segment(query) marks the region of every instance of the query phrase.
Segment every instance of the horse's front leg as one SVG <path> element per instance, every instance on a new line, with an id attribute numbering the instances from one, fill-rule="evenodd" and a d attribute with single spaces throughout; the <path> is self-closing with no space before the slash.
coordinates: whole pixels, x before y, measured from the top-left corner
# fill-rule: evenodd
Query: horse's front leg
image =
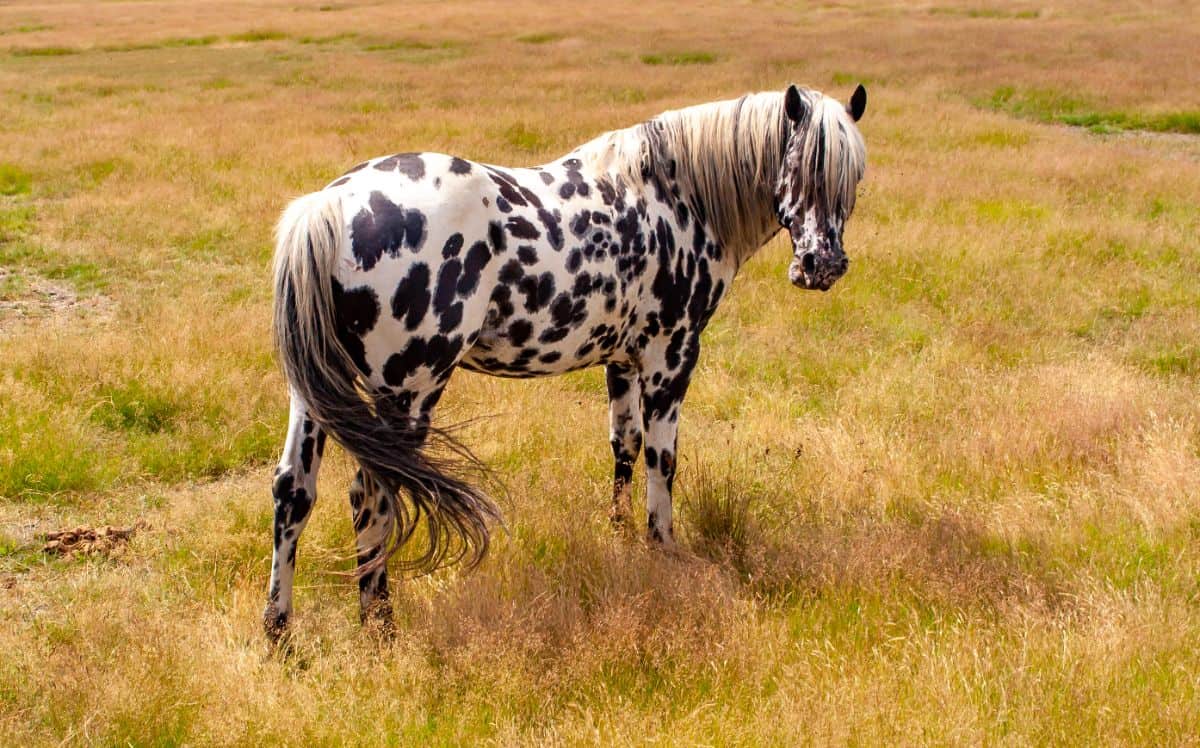
<path id="1" fill-rule="evenodd" d="M 669 343 L 655 350 L 648 351 L 651 355 L 644 361 L 641 374 L 643 414 L 645 437 L 645 460 L 647 475 L 647 533 L 650 540 L 666 547 L 674 547 L 672 512 L 672 487 L 677 464 L 677 434 L 680 410 L 699 351 L 698 335 L 693 335 L 681 341 Z"/>
<path id="2" fill-rule="evenodd" d="M 272 489 L 274 508 L 273 549 L 272 570 L 267 603 L 264 613 L 264 626 L 268 635 L 276 639 L 286 628 L 292 607 L 292 593 L 297 545 L 316 499 L 316 481 L 326 436 L 309 416 L 303 403 L 293 396 L 291 400 L 288 431 L 283 454 L 276 469 Z"/>
<path id="3" fill-rule="evenodd" d="M 614 479 L 610 519 L 615 526 L 623 526 L 631 514 L 631 487 L 634 465 L 642 448 L 641 385 L 636 371 L 631 365 L 609 364 L 606 368 L 606 377 L 609 400 L 610 424 L 610 441 L 614 458 Z"/>

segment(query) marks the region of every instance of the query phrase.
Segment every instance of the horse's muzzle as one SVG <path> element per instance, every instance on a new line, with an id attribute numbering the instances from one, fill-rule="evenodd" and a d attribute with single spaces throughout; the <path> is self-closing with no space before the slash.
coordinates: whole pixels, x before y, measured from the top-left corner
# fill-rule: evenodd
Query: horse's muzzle
<path id="1" fill-rule="evenodd" d="M 827 291 L 848 269 L 848 259 L 842 251 L 807 251 L 802 255 L 794 257 L 789 269 L 789 279 L 793 285 L 805 289 Z"/>

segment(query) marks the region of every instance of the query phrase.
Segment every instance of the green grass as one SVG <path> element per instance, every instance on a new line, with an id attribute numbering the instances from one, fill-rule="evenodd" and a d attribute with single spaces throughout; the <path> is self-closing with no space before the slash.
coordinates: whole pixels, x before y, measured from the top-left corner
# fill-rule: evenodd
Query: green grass
<path id="1" fill-rule="evenodd" d="M 287 39 L 289 35 L 281 31 L 265 29 L 259 30 L 251 30 L 230 35 L 226 38 L 230 41 L 235 42 L 251 42 L 274 41 Z"/>
<path id="2" fill-rule="evenodd" d="M 701 65 L 713 64 L 718 61 L 718 56 L 714 53 L 699 51 L 683 51 L 685 52 L 661 53 L 653 53 L 643 54 L 640 58 L 644 64 L 657 66 L 659 65 L 678 66 Z"/>
<path id="3" fill-rule="evenodd" d="M 557 32 L 535 32 L 517 36 L 516 40 L 520 42 L 533 45 L 537 45 L 551 43 L 565 38 L 564 34 Z"/>
<path id="4" fill-rule="evenodd" d="M 970 18 L 1001 19 L 1032 20 L 1040 17 L 1041 11 L 1036 9 L 1014 10 L 997 7 L 983 7 L 961 8 L 941 6 L 936 6 L 929 9 L 929 13 L 935 15 L 957 15 Z"/>
<path id="5" fill-rule="evenodd" d="M 570 46 L 540 3 L 245 5 L 226 15 L 156 1 L 89 5 L 87 24 L 61 25 L 58 9 L 29 5 L 4 23 L 51 26 L 34 41 L 81 53 L 58 58 L 0 53 L 5 88 L 0 129 L 0 568 L 0 744 L 270 744 L 511 745 L 1182 744 L 1195 735 L 1200 629 L 1200 467 L 1197 166 L 1192 138 L 1082 138 L 1039 121 L 1115 130 L 1197 108 L 1187 13 L 1163 6 L 1118 19 L 1067 2 L 1028 20 L 1001 2 L 903 9 L 850 0 L 832 8 L 580 4 L 572 8 Z M 825 85 L 840 98 L 866 82 L 868 170 L 844 238 L 851 271 L 827 294 L 800 292 L 786 281 L 793 248 L 780 236 L 743 265 L 710 325 L 681 417 L 674 515 L 679 551 L 667 554 L 644 544 L 645 464 L 635 469 L 633 532 L 609 527 L 611 462 L 603 369 L 536 381 L 505 381 L 457 371 L 437 413 L 497 474 L 505 521 L 481 567 L 392 582 L 399 635 L 387 643 L 359 626 L 346 493 L 355 466 L 331 443 L 299 554 L 295 627 L 288 648 L 270 649 L 259 624 L 271 557 L 271 474 L 286 428 L 287 390 L 270 347 L 272 227 L 285 203 L 374 155 L 429 148 L 495 164 L 527 165 L 662 111 L 794 81 Z M 65 559 L 42 553 L 40 535 L 54 528 L 147 522 L 122 554 Z"/>
<path id="6" fill-rule="evenodd" d="M 518 121 L 503 131 L 503 138 L 508 144 L 517 150 L 529 153 L 539 152 L 545 149 L 549 142 L 544 133 Z"/>
<path id="7" fill-rule="evenodd" d="M 21 195 L 29 193 L 32 185 L 32 177 L 27 171 L 15 165 L 0 163 L 0 195 L 7 196 Z"/>
<path id="8" fill-rule="evenodd" d="M 1130 112 L 1098 108 L 1083 96 L 1047 89 L 1018 89 L 1011 86 L 1004 86 L 994 90 L 984 105 L 996 110 L 1047 123 L 1057 123 L 1086 128 L 1099 134 L 1131 130 L 1171 133 L 1200 134 L 1200 109 L 1170 112 Z"/>
<path id="9" fill-rule="evenodd" d="M 78 54 L 80 50 L 72 47 L 62 46 L 41 46 L 37 47 L 16 47 L 9 50 L 11 55 L 18 57 L 58 57 Z"/>

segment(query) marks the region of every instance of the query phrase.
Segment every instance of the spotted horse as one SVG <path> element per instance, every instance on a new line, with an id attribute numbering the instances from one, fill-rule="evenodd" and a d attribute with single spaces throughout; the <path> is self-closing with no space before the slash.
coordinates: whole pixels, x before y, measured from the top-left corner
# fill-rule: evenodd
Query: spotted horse
<path id="1" fill-rule="evenodd" d="M 486 494 L 453 469 L 464 449 L 430 419 L 455 368 L 508 377 L 548 376 L 599 365 L 606 366 L 614 470 L 612 516 L 621 523 L 629 515 L 632 468 L 644 445 L 648 537 L 663 546 L 673 545 L 672 489 L 680 408 L 699 355 L 702 331 L 743 263 L 782 227 L 790 234 L 794 252 L 787 276 L 799 288 L 827 290 L 848 268 L 841 240 L 865 166 L 865 145 L 856 125 L 867 103 L 860 85 L 845 104 L 816 91 L 790 86 L 783 92 L 759 93 L 664 113 L 641 124 L 601 135 L 553 162 L 530 168 L 499 167 L 434 153 L 404 153 L 361 163 L 320 191 L 292 201 L 280 221 L 275 262 L 274 339 L 290 389 L 291 407 L 286 445 L 274 479 L 274 552 L 265 626 L 277 636 L 289 621 L 297 544 L 316 497 L 316 479 L 327 434 L 361 466 L 350 490 L 363 618 L 389 621 L 387 559 L 422 526 L 428 531 L 423 553 L 403 557 L 406 568 L 424 571 L 454 561 L 479 562 L 499 513 Z"/>

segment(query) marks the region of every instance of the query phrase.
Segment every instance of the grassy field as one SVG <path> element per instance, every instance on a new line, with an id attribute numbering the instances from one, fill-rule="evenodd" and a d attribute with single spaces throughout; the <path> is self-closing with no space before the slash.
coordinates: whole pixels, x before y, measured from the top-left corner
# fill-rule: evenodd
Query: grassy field
<path id="1" fill-rule="evenodd" d="M 0 15 L 0 744 L 201 744 L 1197 744 L 1200 724 L 1200 137 L 1197 15 L 1183 3 L 1028 2 L 632 3 L 361 3 L 292 0 L 285 2 L 3 3 Z M 852 270 L 828 295 L 796 291 L 785 279 L 790 249 L 778 238 L 746 267 L 710 327 L 683 418 L 676 523 L 682 551 L 668 556 L 613 533 L 607 523 L 610 461 L 602 371 L 521 383 L 457 374 L 440 412 L 504 481 L 507 528 L 477 572 L 444 572 L 395 587 L 399 635 L 388 644 L 359 629 L 350 525 L 345 493 L 354 469 L 336 450 L 322 474 L 322 496 L 302 543 L 292 651 L 271 651 L 259 624 L 270 560 L 270 473 L 283 439 L 287 397 L 269 345 L 271 228 L 284 204 L 365 158 L 404 150 L 439 150 L 500 164 L 540 163 L 599 133 L 678 106 L 785 86 L 790 80 L 845 97 L 860 80 L 868 86 L 868 174 L 845 237 Z M 133 541 L 115 553 L 61 558 L 41 551 L 44 533 L 71 526 L 141 522 Z"/>

